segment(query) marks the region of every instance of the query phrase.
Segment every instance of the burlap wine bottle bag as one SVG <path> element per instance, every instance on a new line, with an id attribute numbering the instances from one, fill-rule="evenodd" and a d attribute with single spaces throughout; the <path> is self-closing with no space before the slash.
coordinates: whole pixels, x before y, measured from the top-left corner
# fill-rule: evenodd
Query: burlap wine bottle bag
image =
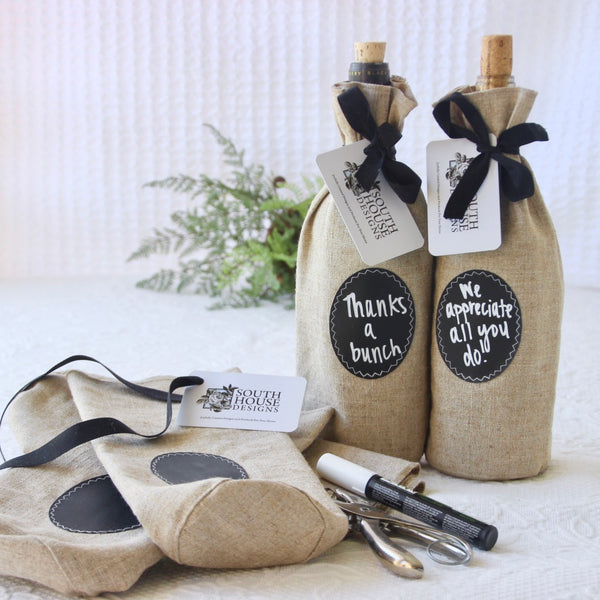
<path id="1" fill-rule="evenodd" d="M 144 571 L 163 557 L 163 553 L 150 539 L 113 485 L 90 445 L 79 447 L 49 463 L 30 469 L 16 468 L 0 472 L 0 574 L 31 580 L 64 593 L 85 596 L 126 590 L 133 585 Z M 50 378 L 21 395 L 8 414 L 11 428 L 24 453 L 32 451 L 80 420 L 66 377 L 59 375 Z"/>
<path id="2" fill-rule="evenodd" d="M 313 200 L 301 232 L 298 253 L 296 296 L 297 373 L 307 379 L 305 407 L 333 406 L 337 413 L 323 437 L 330 440 L 410 460 L 419 460 L 423 452 L 429 414 L 429 330 L 432 280 L 432 259 L 425 247 L 369 268 L 363 262 L 328 190 L 325 186 Z M 361 136 L 351 128 L 337 100 L 339 94 L 357 85 L 367 99 L 371 114 L 377 125 L 388 123 L 401 131 L 406 115 L 417 105 L 406 80 L 393 76 L 390 85 L 345 82 L 333 86 L 335 118 L 345 145 L 360 140 Z M 357 312 L 368 305 L 380 307 L 375 317 L 346 319 L 344 299 L 357 298 Z M 426 210 L 423 194 L 419 192 L 416 202 L 407 205 L 422 234 L 426 237 Z M 383 346 L 384 354 L 357 364 L 352 353 L 373 345 Z M 399 299 L 403 310 L 390 304 Z M 397 349 L 390 358 L 384 350 Z"/>
<path id="3" fill-rule="evenodd" d="M 503 480 L 533 476 L 543 472 L 549 464 L 563 299 L 563 282 L 560 255 L 554 228 L 535 180 L 532 195 L 519 201 L 509 201 L 507 194 L 511 184 L 500 178 L 502 242 L 498 250 L 443 256 L 436 258 L 432 346 L 431 352 L 432 406 L 426 456 L 431 465 L 444 472 L 461 477 L 488 480 Z M 525 122 L 537 94 L 533 91 L 516 87 L 503 87 L 484 91 L 465 88 L 458 90 L 479 112 L 490 132 L 499 138 L 503 132 Z M 450 123 L 472 129 L 461 110 L 450 101 Z M 508 156 L 530 168 L 516 147 Z M 522 138 L 520 144 L 535 140 Z"/>

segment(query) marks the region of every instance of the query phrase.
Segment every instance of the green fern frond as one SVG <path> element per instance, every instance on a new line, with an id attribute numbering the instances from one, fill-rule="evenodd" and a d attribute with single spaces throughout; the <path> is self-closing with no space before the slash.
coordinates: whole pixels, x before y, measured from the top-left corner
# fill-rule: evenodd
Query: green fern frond
<path id="1" fill-rule="evenodd" d="M 154 291 L 159 291 L 163 292 L 171 289 L 177 277 L 177 273 L 174 270 L 164 269 L 149 277 L 136 283 L 136 287 L 147 289 Z"/>
<path id="2" fill-rule="evenodd" d="M 189 207 L 171 213 L 171 226 L 153 230 L 153 235 L 143 240 L 139 248 L 127 260 L 147 258 L 153 254 L 175 254 L 179 259 L 179 270 L 164 269 L 137 284 L 139 287 L 160 291 L 174 290 L 208 295 L 219 299 L 213 308 L 257 306 L 265 300 L 276 301 L 282 298 L 293 299 L 299 233 L 312 198 L 323 184 L 322 179 L 304 177 L 301 185 L 289 183 L 280 177 L 275 178 L 261 165 L 245 165 L 244 151 L 238 150 L 234 143 L 211 125 L 206 125 L 220 147 L 224 163 L 230 167 L 230 176 L 225 180 L 203 174 L 193 177 L 183 174 L 147 183 L 145 187 L 163 189 L 187 195 L 189 199 Z"/>
<path id="3" fill-rule="evenodd" d="M 238 151 L 232 140 L 224 136 L 217 128 L 210 124 L 204 123 L 203 125 L 209 129 L 217 142 L 221 147 L 222 153 L 225 158 L 224 162 L 229 165 L 243 167 L 244 163 L 244 151 Z"/>
<path id="4" fill-rule="evenodd" d="M 195 188 L 199 186 L 201 182 L 197 179 L 187 175 L 181 174 L 180 175 L 168 177 L 162 180 L 152 181 L 144 184 L 144 187 L 156 188 L 169 190 L 177 193 L 188 194 L 193 193 Z"/>
<path id="5" fill-rule="evenodd" d="M 179 237 L 178 233 L 171 229 L 165 228 L 167 229 L 161 230 L 155 229 L 153 236 L 144 239 L 138 249 L 131 254 L 127 260 L 130 261 L 142 258 L 146 258 L 154 254 L 168 254 L 177 243 Z"/>

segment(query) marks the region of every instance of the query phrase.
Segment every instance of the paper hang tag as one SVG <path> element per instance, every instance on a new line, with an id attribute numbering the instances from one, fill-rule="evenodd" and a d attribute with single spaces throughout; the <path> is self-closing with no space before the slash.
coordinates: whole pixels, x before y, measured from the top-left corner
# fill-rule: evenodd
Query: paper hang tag
<path id="1" fill-rule="evenodd" d="M 495 160 L 490 161 L 488 174 L 462 219 L 444 219 L 444 210 L 453 191 L 473 158 L 478 155 L 476 145 L 467 139 L 461 138 L 430 142 L 427 147 L 427 191 L 429 252 L 436 256 L 494 250 L 500 246 L 501 240 L 500 195 L 499 190 L 498 165 Z M 496 138 L 490 133 L 491 144 L 496 145 Z"/>
<path id="2" fill-rule="evenodd" d="M 355 179 L 354 174 L 365 158 L 364 150 L 369 144 L 368 139 L 357 142 L 317 156 L 316 161 L 336 205 L 355 245 L 363 261 L 369 266 L 373 266 L 422 247 L 425 241 L 406 204 L 398 197 L 381 173 L 371 190 L 366 192 Z"/>
<path id="3" fill-rule="evenodd" d="M 180 426 L 189 426 L 285 432 L 294 431 L 298 425 L 306 387 L 306 380 L 301 377 L 290 377 L 229 372 L 219 373 L 196 371 L 192 375 L 202 377 L 204 381 L 203 385 L 187 387 L 184 392 L 177 421 Z"/>

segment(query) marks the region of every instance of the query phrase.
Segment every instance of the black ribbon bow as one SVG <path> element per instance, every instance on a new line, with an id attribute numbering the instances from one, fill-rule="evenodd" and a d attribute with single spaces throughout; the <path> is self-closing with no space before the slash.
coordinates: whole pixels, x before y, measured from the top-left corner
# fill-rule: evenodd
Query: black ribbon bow
<path id="1" fill-rule="evenodd" d="M 388 123 L 384 123 L 378 127 L 370 112 L 368 101 L 359 88 L 355 86 L 347 90 L 338 96 L 338 102 L 346 119 L 354 131 L 371 142 L 364 150 L 366 157 L 355 175 L 358 182 L 364 190 L 368 191 L 372 189 L 378 174 L 381 171 L 393 190 L 405 203 L 410 204 L 414 203 L 418 195 L 421 184 L 421 179 L 409 166 L 395 160 L 395 145 L 402 136 L 398 129 Z"/>
<path id="2" fill-rule="evenodd" d="M 519 155 L 519 147 L 535 141 L 548 141 L 548 134 L 543 127 L 534 123 L 521 123 L 506 130 L 498 136 L 496 146 L 491 145 L 489 137 L 489 129 L 476 107 L 462 93 L 456 92 L 437 104 L 432 114 L 440 126 L 450 138 L 466 138 L 475 143 L 480 154 L 473 159 L 451 195 L 444 212 L 444 217 L 448 219 L 462 219 L 470 203 L 476 194 L 488 173 L 490 162 L 494 158 L 499 164 L 500 189 L 512 203 L 532 196 L 534 192 L 534 183 L 532 175 L 526 165 L 506 155 Z M 460 108 L 473 130 L 457 125 L 451 121 L 450 110 L 452 102 Z"/>

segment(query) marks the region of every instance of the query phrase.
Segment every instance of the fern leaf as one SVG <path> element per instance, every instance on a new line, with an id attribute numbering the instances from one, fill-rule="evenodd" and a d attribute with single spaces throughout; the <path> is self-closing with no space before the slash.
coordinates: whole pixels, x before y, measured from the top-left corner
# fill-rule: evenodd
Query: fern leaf
<path id="1" fill-rule="evenodd" d="M 127 260 L 130 261 L 142 258 L 146 258 L 153 254 L 167 254 L 171 251 L 173 235 L 168 231 L 162 231 L 155 228 L 153 237 L 144 238 L 139 248 L 130 255 Z"/>
<path id="2" fill-rule="evenodd" d="M 182 174 L 151 182 L 145 186 L 187 195 L 189 199 L 187 208 L 172 212 L 170 226 L 153 232 L 128 259 L 146 258 L 153 254 L 175 253 L 179 258 L 179 270 L 165 269 L 138 283 L 139 287 L 162 291 L 170 290 L 206 294 L 220 299 L 214 307 L 233 306 L 256 306 L 265 300 L 274 301 L 281 297 L 293 295 L 299 233 L 313 196 L 322 184 L 321 178 L 303 178 L 303 185 L 290 184 L 281 178 L 274 179 L 263 165 L 245 164 L 245 153 L 213 126 L 206 124 L 221 150 L 224 162 L 230 169 L 229 178 L 221 179 L 202 174 L 195 177 Z"/>
<path id="3" fill-rule="evenodd" d="M 146 279 L 140 281 L 136 283 L 136 287 L 150 290 L 163 292 L 171 289 L 176 278 L 176 274 L 175 271 L 168 269 L 164 269 Z"/>
<path id="4" fill-rule="evenodd" d="M 201 182 L 197 179 L 187 175 L 181 174 L 176 176 L 172 176 L 161 180 L 152 181 L 145 184 L 144 187 L 164 189 L 176 192 L 176 193 L 189 194 L 193 192 L 195 188 L 200 186 Z"/>

